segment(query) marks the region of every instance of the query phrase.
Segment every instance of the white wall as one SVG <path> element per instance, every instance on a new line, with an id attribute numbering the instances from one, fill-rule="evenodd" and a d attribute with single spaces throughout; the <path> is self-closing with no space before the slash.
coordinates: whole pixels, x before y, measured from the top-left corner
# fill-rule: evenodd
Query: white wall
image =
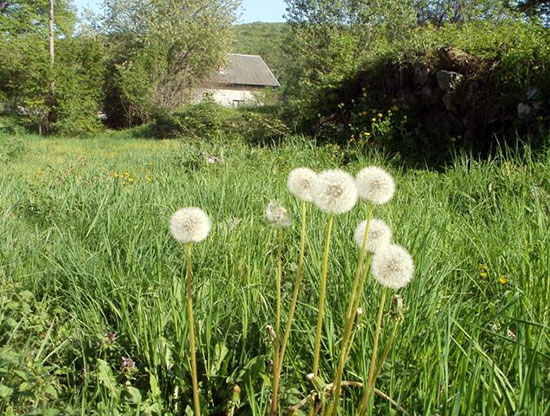
<path id="1" fill-rule="evenodd" d="M 205 95 L 210 95 L 213 99 L 213 100 L 221 105 L 228 107 L 235 107 L 239 105 L 255 105 L 260 104 L 256 96 L 260 93 L 260 91 L 228 89 L 205 89 L 198 90 L 196 96 L 192 101 L 195 102 L 200 102 Z"/>

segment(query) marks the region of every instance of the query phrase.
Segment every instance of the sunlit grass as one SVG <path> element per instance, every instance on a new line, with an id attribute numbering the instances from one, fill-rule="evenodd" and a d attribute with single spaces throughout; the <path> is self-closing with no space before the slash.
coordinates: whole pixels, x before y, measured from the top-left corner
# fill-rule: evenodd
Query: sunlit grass
<path id="1" fill-rule="evenodd" d="M 17 412 L 35 408 L 56 408 L 68 413 L 108 412 L 116 406 L 122 414 L 137 414 L 137 409 L 152 414 L 179 414 L 192 405 L 189 357 L 185 355 L 188 336 L 181 295 L 184 273 L 180 247 L 171 239 L 167 224 L 171 214 L 180 206 L 200 206 L 214 222 L 210 238 L 193 249 L 193 285 L 201 400 L 206 414 L 223 414 L 230 407 L 238 414 L 266 415 L 270 408 L 271 349 L 265 328 L 275 322 L 273 231 L 263 217 L 264 207 L 270 199 L 279 199 L 294 215 L 294 226 L 286 230 L 283 254 L 283 312 L 289 308 L 300 243 L 300 204 L 285 190 L 286 175 L 297 166 L 308 166 L 316 170 L 338 167 L 353 173 L 373 162 L 386 167 L 396 179 L 398 191 L 391 202 L 375 212 L 395 230 L 395 241 L 408 248 L 415 261 L 415 278 L 402 293 L 407 310 L 393 347 L 375 385 L 412 414 L 544 414 L 550 412 L 550 277 L 550 166 L 548 155 L 501 156 L 480 163 L 463 155 L 444 171 L 403 169 L 397 162 L 351 153 L 329 146 L 316 147 L 297 138 L 275 148 L 252 148 L 238 142 L 229 144 L 135 139 L 120 134 L 83 140 L 1 137 L 0 204 L 0 320 L 3 336 L 0 340 L 0 411 L 5 412 L 11 402 Z M 301 293 L 284 362 L 279 396 L 281 412 L 307 395 L 312 386 L 304 377 L 310 372 L 326 216 L 311 207 L 307 220 L 308 240 Z M 328 290 L 319 373 L 328 382 L 336 370 L 344 318 L 358 255 L 352 233 L 365 214 L 357 209 L 335 217 L 328 271 Z M 364 310 L 343 379 L 360 380 L 367 376 L 380 289 L 369 277 L 360 307 Z M 363 391 L 345 386 L 341 399 L 342 414 L 353 414 Z M 389 414 L 390 402 L 375 397 L 375 414 Z M 136 361 L 136 371 L 121 368 L 122 356 Z M 130 172 L 133 183 L 112 175 Z M 23 381 L 29 384 L 27 393 L 17 390 Z M 479 264 L 486 264 L 486 276 L 482 277 Z M 237 401 L 233 390 L 237 384 L 241 390 Z M 109 331 L 117 335 L 113 342 L 106 335 Z"/>

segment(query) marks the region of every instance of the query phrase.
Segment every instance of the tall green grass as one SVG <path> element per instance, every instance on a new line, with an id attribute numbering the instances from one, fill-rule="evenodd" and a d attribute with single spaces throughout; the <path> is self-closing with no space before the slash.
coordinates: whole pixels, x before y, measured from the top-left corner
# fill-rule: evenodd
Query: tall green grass
<path id="1" fill-rule="evenodd" d="M 298 165 L 317 169 L 339 167 L 354 173 L 367 164 L 383 164 L 395 177 L 399 191 L 390 203 L 374 211 L 394 229 L 396 242 L 410 249 L 416 264 L 415 280 L 402 292 L 407 310 L 399 334 L 376 385 L 411 414 L 482 415 L 543 415 L 550 412 L 550 275 L 550 154 L 504 153 L 482 162 L 463 154 L 443 171 L 404 169 L 394 161 L 329 146 L 318 147 L 296 137 L 275 148 L 253 148 L 236 141 L 229 144 L 133 139 L 122 133 L 85 140 L 0 136 L 0 326 L 0 412 L 45 414 L 48 408 L 67 414 L 182 414 L 192 409 L 190 365 L 182 289 L 184 274 L 181 249 L 168 233 L 168 217 L 180 206 L 200 206 L 213 220 L 212 234 L 194 250 L 193 283 L 201 397 L 206 414 L 266 415 L 270 409 L 272 349 L 265 329 L 275 321 L 275 233 L 262 216 L 267 201 L 277 198 L 294 212 L 294 225 L 284 235 L 283 311 L 288 310 L 298 257 L 300 205 L 285 190 L 286 174 Z M 280 412 L 306 396 L 311 387 L 305 377 L 310 372 L 325 218 L 312 207 L 309 216 L 304 282 L 282 373 Z M 358 254 L 351 235 L 364 214 L 358 208 L 335 219 L 329 268 L 328 301 L 324 324 L 320 375 L 328 382 L 336 370 L 344 314 Z M 360 328 L 343 378 L 358 381 L 368 374 L 379 288 L 370 278 L 363 297 Z M 346 386 L 341 402 L 342 414 L 352 414 L 363 392 Z M 390 403 L 376 397 L 374 414 L 390 414 Z M 121 357 L 130 357 L 136 364 L 135 371 L 121 368 Z M 486 264 L 487 277 L 481 278 L 479 264 Z M 105 336 L 109 331 L 117 335 L 113 343 Z"/>

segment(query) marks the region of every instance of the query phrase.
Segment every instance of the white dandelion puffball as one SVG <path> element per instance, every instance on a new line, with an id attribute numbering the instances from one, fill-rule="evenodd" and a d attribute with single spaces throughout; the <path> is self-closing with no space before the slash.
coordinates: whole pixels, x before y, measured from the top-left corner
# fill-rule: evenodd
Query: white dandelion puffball
<path id="1" fill-rule="evenodd" d="M 357 190 L 352 176 L 346 172 L 339 170 L 327 170 L 318 174 L 311 186 L 311 191 L 312 199 L 316 206 L 327 213 L 341 214 L 350 211 L 355 205 L 357 201 Z"/>
<path id="2" fill-rule="evenodd" d="M 291 225 L 291 221 L 286 209 L 276 201 L 272 201 L 266 206 L 265 213 L 267 220 L 274 223 L 278 226 L 282 227 L 286 227 Z"/>
<path id="3" fill-rule="evenodd" d="M 383 220 L 373 218 L 370 222 L 366 245 L 366 250 L 373 253 L 386 245 L 390 244 L 392 236 L 392 232 L 388 225 Z M 355 228 L 354 239 L 360 249 L 362 246 L 366 228 L 367 222 L 365 219 Z"/>
<path id="4" fill-rule="evenodd" d="M 209 234 L 211 227 L 211 223 L 209 217 L 202 209 L 194 207 L 187 208 L 182 208 L 178 210 L 171 216 L 169 229 L 172 235 L 177 241 L 184 243 L 194 243 L 204 240 Z"/>
<path id="5" fill-rule="evenodd" d="M 394 245 L 390 244 L 375 252 L 372 261 L 372 274 L 377 281 L 384 286 L 394 289 L 398 289 L 407 285 L 413 277 L 414 269 L 413 259 L 405 249 L 398 245 Z"/>
<path id="6" fill-rule="evenodd" d="M 388 202 L 393 197 L 395 190 L 395 182 L 391 175 L 381 168 L 374 166 L 370 166 L 362 169 L 356 176 L 356 185 L 360 197 L 375 204 L 383 204 Z"/>
<path id="7" fill-rule="evenodd" d="M 291 194 L 295 196 L 296 198 L 310 202 L 312 201 L 311 190 L 311 185 L 313 181 L 317 175 L 313 170 L 306 168 L 298 168 L 291 171 L 287 179 L 287 186 Z"/>

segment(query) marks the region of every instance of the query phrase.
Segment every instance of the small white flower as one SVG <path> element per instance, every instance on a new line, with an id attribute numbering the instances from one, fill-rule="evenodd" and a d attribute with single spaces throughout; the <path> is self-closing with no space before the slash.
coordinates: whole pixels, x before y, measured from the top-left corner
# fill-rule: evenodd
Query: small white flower
<path id="1" fill-rule="evenodd" d="M 211 227 L 211 223 L 207 214 L 199 208 L 193 207 L 183 208 L 176 211 L 172 216 L 170 220 L 170 231 L 173 237 L 178 241 L 184 243 L 198 242 L 204 240 L 209 234 Z"/>
<path id="2" fill-rule="evenodd" d="M 394 289 L 398 289 L 407 285 L 413 277 L 414 269 L 413 259 L 407 251 L 400 246 L 390 244 L 375 252 L 372 261 L 372 273 L 375 279 L 384 286 Z"/>
<path id="3" fill-rule="evenodd" d="M 283 227 L 287 227 L 291 225 L 291 221 L 288 215 L 287 210 L 276 201 L 272 201 L 266 206 L 265 213 L 267 220 L 274 223 L 278 226 Z"/>
<path id="4" fill-rule="evenodd" d="M 379 219 L 374 218 L 370 220 L 369 231 L 366 243 L 366 250 L 373 253 L 379 249 L 387 245 L 391 242 L 392 234 L 391 230 L 385 222 Z M 367 221 L 363 220 L 356 228 L 354 235 L 354 239 L 359 248 L 362 247 Z"/>
<path id="5" fill-rule="evenodd" d="M 318 174 L 316 178 L 312 183 L 311 190 L 312 198 L 315 205 L 323 211 L 330 213 L 339 214 L 350 211 L 355 205 L 357 201 L 357 190 L 352 176 L 346 172 L 341 170 L 327 170 Z"/>
<path id="6" fill-rule="evenodd" d="M 363 168 L 356 176 L 356 180 L 357 190 L 360 197 L 374 204 L 383 204 L 389 201 L 393 197 L 395 190 L 395 183 L 391 175 L 381 168 L 374 166 Z"/>
<path id="7" fill-rule="evenodd" d="M 312 201 L 311 190 L 311 185 L 313 181 L 317 175 L 313 170 L 306 168 L 298 168 L 291 171 L 287 179 L 287 186 L 291 194 L 293 194 L 296 198 L 310 202 Z"/>

